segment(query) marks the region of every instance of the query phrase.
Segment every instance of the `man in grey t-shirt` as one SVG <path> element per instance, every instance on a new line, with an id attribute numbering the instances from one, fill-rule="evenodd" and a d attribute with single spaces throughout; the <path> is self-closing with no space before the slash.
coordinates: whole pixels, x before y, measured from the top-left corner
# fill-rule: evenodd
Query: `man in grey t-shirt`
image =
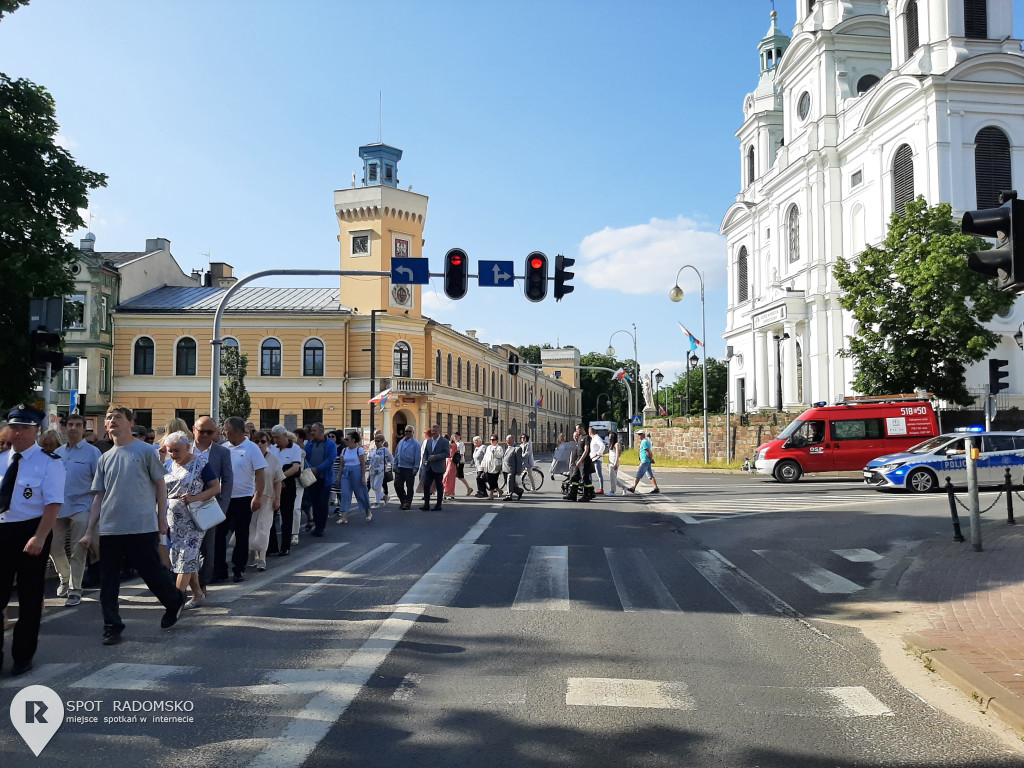
<path id="1" fill-rule="evenodd" d="M 134 437 L 131 430 L 134 415 L 127 407 L 111 406 L 105 418 L 106 431 L 113 437 L 114 447 L 100 457 L 92 486 L 95 496 L 90 513 L 89 528 L 79 543 L 88 549 L 98 528 L 100 547 L 101 591 L 100 598 L 104 622 L 103 644 L 110 645 L 120 642 L 124 627 L 118 609 L 121 564 L 127 560 L 166 609 L 160 627 L 169 628 L 176 623 L 186 600 L 184 593 L 178 590 L 171 574 L 161 562 L 158 554 L 159 536 L 167 534 L 165 469 L 151 445 Z"/>

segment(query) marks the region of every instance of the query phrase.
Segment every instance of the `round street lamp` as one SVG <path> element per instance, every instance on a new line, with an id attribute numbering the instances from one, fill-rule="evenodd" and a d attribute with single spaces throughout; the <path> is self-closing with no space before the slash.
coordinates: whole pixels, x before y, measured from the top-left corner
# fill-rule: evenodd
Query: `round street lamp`
<path id="1" fill-rule="evenodd" d="M 703 360 L 702 382 L 703 386 L 703 415 L 704 437 L 704 456 L 705 464 L 709 463 L 710 458 L 709 443 L 708 410 L 707 363 L 706 353 L 707 347 L 706 320 L 705 291 L 703 278 L 699 270 L 691 265 L 685 265 L 679 269 L 673 288 L 669 292 L 669 298 L 674 302 L 680 302 L 684 297 L 684 291 L 679 285 L 679 277 L 684 269 L 692 269 L 697 275 L 700 286 L 700 296 L 702 316 L 702 331 L 703 341 L 701 345 Z"/>

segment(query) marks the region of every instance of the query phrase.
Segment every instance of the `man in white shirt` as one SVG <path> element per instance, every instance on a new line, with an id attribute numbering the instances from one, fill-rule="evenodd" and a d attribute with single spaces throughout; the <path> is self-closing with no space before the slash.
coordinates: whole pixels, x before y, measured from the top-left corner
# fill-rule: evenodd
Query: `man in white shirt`
<path id="1" fill-rule="evenodd" d="M 238 417 L 228 417 L 224 422 L 223 429 L 228 442 L 225 446 L 230 450 L 233 476 L 233 486 L 226 520 L 218 525 L 215 546 L 215 582 L 222 575 L 226 576 L 226 550 L 230 529 L 235 531 L 235 543 L 232 555 L 233 582 L 237 583 L 243 581 L 249 550 L 248 537 L 252 514 L 259 509 L 262 501 L 261 496 L 264 485 L 264 474 L 267 464 L 259 448 L 246 437 L 246 422 Z M 221 566 L 225 572 L 219 573 Z"/>
<path id="2" fill-rule="evenodd" d="M 593 427 L 589 427 L 590 443 L 590 456 L 598 477 L 598 486 L 595 494 L 604 494 L 603 485 L 602 458 L 607 451 L 607 445 Z"/>

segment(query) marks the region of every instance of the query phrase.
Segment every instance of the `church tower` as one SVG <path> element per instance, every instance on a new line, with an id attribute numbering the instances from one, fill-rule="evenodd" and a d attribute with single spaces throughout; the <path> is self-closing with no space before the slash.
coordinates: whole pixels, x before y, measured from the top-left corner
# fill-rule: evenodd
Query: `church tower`
<path id="1" fill-rule="evenodd" d="M 351 188 L 334 191 L 335 210 L 339 226 L 340 270 L 390 271 L 392 257 L 423 258 L 423 235 L 428 197 L 398 188 L 398 164 L 402 156 L 402 150 L 382 143 L 375 143 L 359 147 L 359 155 L 363 162 L 363 176 L 358 186 L 354 174 Z M 342 276 L 340 290 L 340 303 L 367 315 L 372 309 L 389 309 L 392 314 L 406 312 L 411 317 L 421 317 L 421 285 L 392 285 L 389 277 L 358 277 Z"/>

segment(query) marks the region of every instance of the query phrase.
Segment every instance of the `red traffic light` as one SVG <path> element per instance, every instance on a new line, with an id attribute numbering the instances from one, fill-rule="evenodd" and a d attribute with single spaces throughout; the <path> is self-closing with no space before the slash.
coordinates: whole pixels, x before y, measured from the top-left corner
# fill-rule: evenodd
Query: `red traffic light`
<path id="1" fill-rule="evenodd" d="M 533 257 L 530 262 L 530 266 L 534 269 L 540 269 L 546 265 L 543 259 L 539 257 Z"/>
<path id="2" fill-rule="evenodd" d="M 454 266 L 462 266 L 462 258 L 461 254 L 452 254 L 450 257 L 450 263 Z"/>

